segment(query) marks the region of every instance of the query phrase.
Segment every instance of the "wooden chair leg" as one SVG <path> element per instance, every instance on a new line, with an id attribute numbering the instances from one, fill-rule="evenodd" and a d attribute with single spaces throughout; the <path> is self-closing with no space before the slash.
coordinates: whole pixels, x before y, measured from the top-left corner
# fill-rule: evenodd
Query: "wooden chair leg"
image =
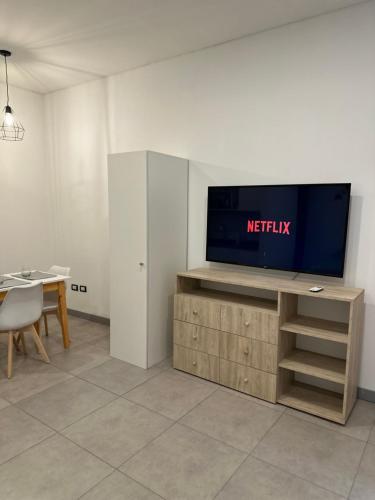
<path id="1" fill-rule="evenodd" d="M 24 355 L 27 355 L 26 343 L 25 342 L 24 332 L 23 331 L 18 335 L 20 335 L 22 346 L 23 351 Z"/>
<path id="2" fill-rule="evenodd" d="M 38 321 L 33 324 L 35 325 L 33 325 L 35 330 L 40 337 L 40 318 Z"/>
<path id="3" fill-rule="evenodd" d="M 22 332 L 19 332 L 19 335 L 16 337 L 15 342 L 16 340 L 16 344 L 18 347 L 21 341 L 21 336 L 20 333 Z"/>
<path id="4" fill-rule="evenodd" d="M 20 334 L 19 332 L 15 335 L 13 335 L 13 343 L 15 348 L 17 352 L 20 352 L 19 343 L 20 338 Z"/>
<path id="5" fill-rule="evenodd" d="M 48 357 L 47 353 L 41 340 L 36 330 L 34 325 L 32 325 L 31 328 L 35 344 L 36 344 L 40 354 L 43 360 L 47 363 L 51 362 L 50 361 Z"/>
<path id="6" fill-rule="evenodd" d="M 38 321 L 34 323 L 33 327 L 39 336 L 40 336 L 40 323 L 41 319 L 38 320 Z M 40 352 L 37 344 L 34 340 L 35 349 L 38 354 L 40 354 Z"/>
<path id="7" fill-rule="evenodd" d="M 45 313 L 43 313 L 44 323 L 46 337 L 47 336 L 49 335 L 48 327 L 48 323 L 47 314 Z"/>
<path id="8" fill-rule="evenodd" d="M 12 376 L 13 362 L 13 334 L 14 333 L 10 332 L 8 334 L 8 357 L 7 374 L 9 380 Z"/>

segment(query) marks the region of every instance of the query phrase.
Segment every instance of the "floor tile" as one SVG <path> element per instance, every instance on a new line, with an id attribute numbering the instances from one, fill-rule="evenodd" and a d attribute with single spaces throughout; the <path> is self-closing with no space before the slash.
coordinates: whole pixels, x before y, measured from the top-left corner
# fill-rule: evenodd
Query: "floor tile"
<path id="1" fill-rule="evenodd" d="M 19 402 L 18 406 L 56 430 L 61 430 L 74 422 L 113 400 L 116 396 L 111 393 L 80 379 L 74 378 L 52 387 L 30 398 L 25 399 Z"/>
<path id="2" fill-rule="evenodd" d="M 334 423 L 312 415 L 302 412 L 296 410 L 288 409 L 287 413 L 291 415 L 321 426 L 341 433 L 363 441 L 367 441 L 369 437 L 372 428 L 375 422 L 375 404 L 362 400 L 358 400 L 345 426 Z"/>
<path id="3" fill-rule="evenodd" d="M 0 463 L 3 463 L 21 452 L 38 443 L 44 439 L 54 434 L 53 431 L 35 419 L 27 415 L 21 410 L 14 406 L 10 406 L 0 411 Z"/>
<path id="4" fill-rule="evenodd" d="M 253 452 L 255 456 L 298 476 L 343 496 L 348 495 L 359 464 L 365 443 L 344 435 L 287 415 L 283 415 L 266 435 Z"/>
<path id="5" fill-rule="evenodd" d="M 51 364 L 64 371 L 67 371 L 73 374 L 78 374 L 84 371 L 98 366 L 111 359 L 107 352 L 99 347 L 91 344 L 82 344 L 73 349 L 69 349 L 50 357 Z"/>
<path id="6" fill-rule="evenodd" d="M 193 409 L 191 412 L 184 416 L 180 422 L 190 427 L 222 441 L 230 445 L 246 452 L 250 452 L 280 416 L 280 412 L 237 397 L 234 395 L 218 390 Z"/>
<path id="7" fill-rule="evenodd" d="M 0 358 L 6 358 L 7 356 L 7 339 L 6 335 L 1 335 L 0 333 Z"/>
<path id="8" fill-rule="evenodd" d="M 160 368 L 164 370 L 172 369 L 172 365 L 173 361 L 172 357 L 168 357 L 159 363 L 155 365 L 155 367 Z"/>
<path id="9" fill-rule="evenodd" d="M 375 446 L 371 444 L 367 444 L 360 466 L 358 474 L 355 480 L 351 494 L 349 498 L 352 500 L 375 500 Z"/>
<path id="10" fill-rule="evenodd" d="M 172 421 L 162 416 L 120 398 L 116 400 L 69 427 L 62 433 L 79 445 L 93 453 L 111 465 L 117 467 L 166 429 L 172 425 Z"/>
<path id="11" fill-rule="evenodd" d="M 176 420 L 184 415 L 216 389 L 216 387 L 207 386 L 181 376 L 173 372 L 165 371 L 140 386 L 125 394 L 126 398 L 134 402 L 158 412 L 168 417 Z"/>
<path id="12" fill-rule="evenodd" d="M 48 355 L 51 356 L 65 350 L 62 336 L 61 331 L 55 333 L 51 333 L 47 338 L 44 333 L 44 329 L 41 333 L 41 339 L 46 350 Z M 27 351 L 29 356 L 39 359 L 39 355 L 36 350 L 34 342 L 31 335 L 26 333 L 25 335 L 25 339 Z"/>
<path id="13" fill-rule="evenodd" d="M 73 345 L 78 345 L 82 343 L 91 342 L 95 340 L 99 340 L 104 338 L 109 335 L 109 326 L 101 324 L 91 321 L 80 319 L 79 323 L 78 320 L 70 330 L 70 337 L 72 341 Z"/>
<path id="14" fill-rule="evenodd" d="M 40 322 L 40 332 L 42 341 L 44 344 L 48 353 L 51 354 L 64 351 L 62 332 L 60 324 L 55 316 L 51 315 L 48 315 L 48 326 L 49 334 L 50 335 L 46 336 L 43 319 Z M 33 345 L 33 340 L 31 334 L 26 334 L 25 337 L 30 354 L 36 351 Z M 73 325 L 72 322 L 72 317 L 68 315 L 68 321 L 69 333 L 71 330 Z"/>
<path id="15" fill-rule="evenodd" d="M 250 456 L 235 473 L 216 498 L 216 500 L 289 500 L 344 500 L 344 497 L 340 496 L 314 485 L 313 484 L 263 462 Z"/>
<path id="16" fill-rule="evenodd" d="M 369 442 L 375 445 L 375 425 L 374 425 L 370 433 L 369 438 Z"/>
<path id="17" fill-rule="evenodd" d="M 105 350 L 105 352 L 109 354 L 110 352 L 110 339 L 109 335 L 106 335 L 105 337 L 98 339 L 100 340 L 97 339 L 91 342 L 92 344 L 104 350 Z"/>
<path id="18" fill-rule="evenodd" d="M 95 384 L 116 394 L 121 395 L 147 380 L 162 371 L 157 367 L 146 370 L 122 361 L 116 359 L 112 359 L 97 367 L 80 373 L 79 377 Z"/>
<path id="19" fill-rule="evenodd" d="M 147 446 L 121 467 L 122 471 L 168 500 L 188 500 L 211 499 L 215 496 L 247 455 L 225 444 L 180 425 L 176 424 Z"/>
<path id="20" fill-rule="evenodd" d="M 0 410 L 10 405 L 11 404 L 7 401 L 1 398 L 0 399 Z"/>
<path id="21" fill-rule="evenodd" d="M 0 379 L 0 396 L 13 403 L 38 393 L 56 384 L 66 380 L 72 377 L 70 374 L 62 372 L 52 365 L 27 357 L 16 358 L 13 372 L 13 376 L 10 380 L 3 374 Z"/>
<path id="22" fill-rule="evenodd" d="M 62 436 L 53 436 L 14 458 L 0 467 L 0 491 L 3 498 L 9 500 L 75 500 L 85 493 L 102 479 L 111 473 L 113 469 L 89 453 L 83 450 Z"/>
<path id="23" fill-rule="evenodd" d="M 259 405 L 261 405 L 272 409 L 277 411 L 281 413 L 285 412 L 287 408 L 284 406 L 280 404 L 275 404 L 249 395 L 229 388 L 223 386 L 219 386 L 221 391 L 228 392 L 228 393 L 246 400 L 251 401 Z"/>
<path id="24" fill-rule="evenodd" d="M 66 351 L 63 343 L 63 339 L 61 333 L 59 335 L 49 336 L 48 337 L 42 336 L 42 341 L 49 356 Z M 35 356 L 36 352 L 34 347 L 31 338 L 29 344 L 27 344 L 28 352 Z"/>
<path id="25" fill-rule="evenodd" d="M 108 477 L 103 480 L 96 486 L 82 497 L 81 500 L 101 500 L 105 499 L 112 500 L 160 500 L 161 497 L 140 485 L 140 484 L 123 474 L 116 471 Z"/>
<path id="26" fill-rule="evenodd" d="M 98 323 L 74 316 L 69 315 L 68 319 L 69 335 L 72 342 L 71 346 L 77 346 L 83 343 L 90 342 L 109 336 L 109 327 Z M 56 317 L 51 315 L 48 319 L 49 337 L 45 336 L 44 324 L 41 321 L 41 332 L 43 341 L 50 338 L 61 339 L 62 338 L 61 327 Z"/>
<path id="27" fill-rule="evenodd" d="M 206 385 L 216 388 L 220 388 L 220 385 L 216 383 L 202 378 L 194 375 L 171 367 L 169 370 L 171 372 L 192 381 Z"/>

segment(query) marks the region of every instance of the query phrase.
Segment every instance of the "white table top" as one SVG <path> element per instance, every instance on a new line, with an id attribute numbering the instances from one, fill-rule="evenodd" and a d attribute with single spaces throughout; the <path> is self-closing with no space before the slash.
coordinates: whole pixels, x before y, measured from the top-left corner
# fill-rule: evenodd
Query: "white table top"
<path id="1" fill-rule="evenodd" d="M 7 278 L 11 278 L 20 282 L 25 285 L 30 284 L 34 281 L 39 281 L 43 284 L 60 282 L 71 278 L 70 276 L 66 276 L 60 275 L 58 274 L 53 277 L 39 280 L 28 280 L 24 278 L 19 278 L 12 275 L 20 273 L 18 272 L 14 272 L 12 273 L 5 273 L 0 276 L 2 276 Z M 14 288 L 14 286 L 10 286 L 10 287 L 1 288 L 0 293 L 8 291 L 13 288 Z M 41 272 L 45 272 L 48 273 L 48 271 L 34 270 L 31 271 L 33 272 L 37 271 Z M 49 273 L 52 274 L 56 274 L 54 273 Z"/>

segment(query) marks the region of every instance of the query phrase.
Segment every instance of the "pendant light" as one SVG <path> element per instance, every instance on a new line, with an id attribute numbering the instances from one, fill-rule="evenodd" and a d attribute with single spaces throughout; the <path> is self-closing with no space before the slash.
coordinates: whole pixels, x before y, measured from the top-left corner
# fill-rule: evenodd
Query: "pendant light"
<path id="1" fill-rule="evenodd" d="M 0 55 L 4 57 L 5 63 L 6 88 L 6 92 L 7 98 L 6 105 L 4 109 L 4 114 L 3 121 L 0 126 L 0 139 L 10 141 L 19 141 L 23 140 L 24 136 L 24 129 L 21 123 L 17 122 L 15 118 L 13 110 L 9 104 L 9 93 L 8 78 L 7 61 L 7 57 L 11 57 L 11 52 L 7 50 L 1 49 L 0 51 Z"/>

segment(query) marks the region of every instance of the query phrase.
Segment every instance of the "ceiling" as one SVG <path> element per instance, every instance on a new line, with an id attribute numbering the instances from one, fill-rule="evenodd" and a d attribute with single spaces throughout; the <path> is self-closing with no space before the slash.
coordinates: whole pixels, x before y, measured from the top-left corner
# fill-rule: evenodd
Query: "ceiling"
<path id="1" fill-rule="evenodd" d="M 364 0 L 11 0 L 0 0 L 0 47 L 14 52 L 9 61 L 9 78 L 12 85 L 42 93 L 48 92 L 87 81 L 99 77 L 116 73 L 207 47 L 243 36 L 359 3 Z M 0 81 L 4 81 L 4 72 L 2 64 Z"/>

